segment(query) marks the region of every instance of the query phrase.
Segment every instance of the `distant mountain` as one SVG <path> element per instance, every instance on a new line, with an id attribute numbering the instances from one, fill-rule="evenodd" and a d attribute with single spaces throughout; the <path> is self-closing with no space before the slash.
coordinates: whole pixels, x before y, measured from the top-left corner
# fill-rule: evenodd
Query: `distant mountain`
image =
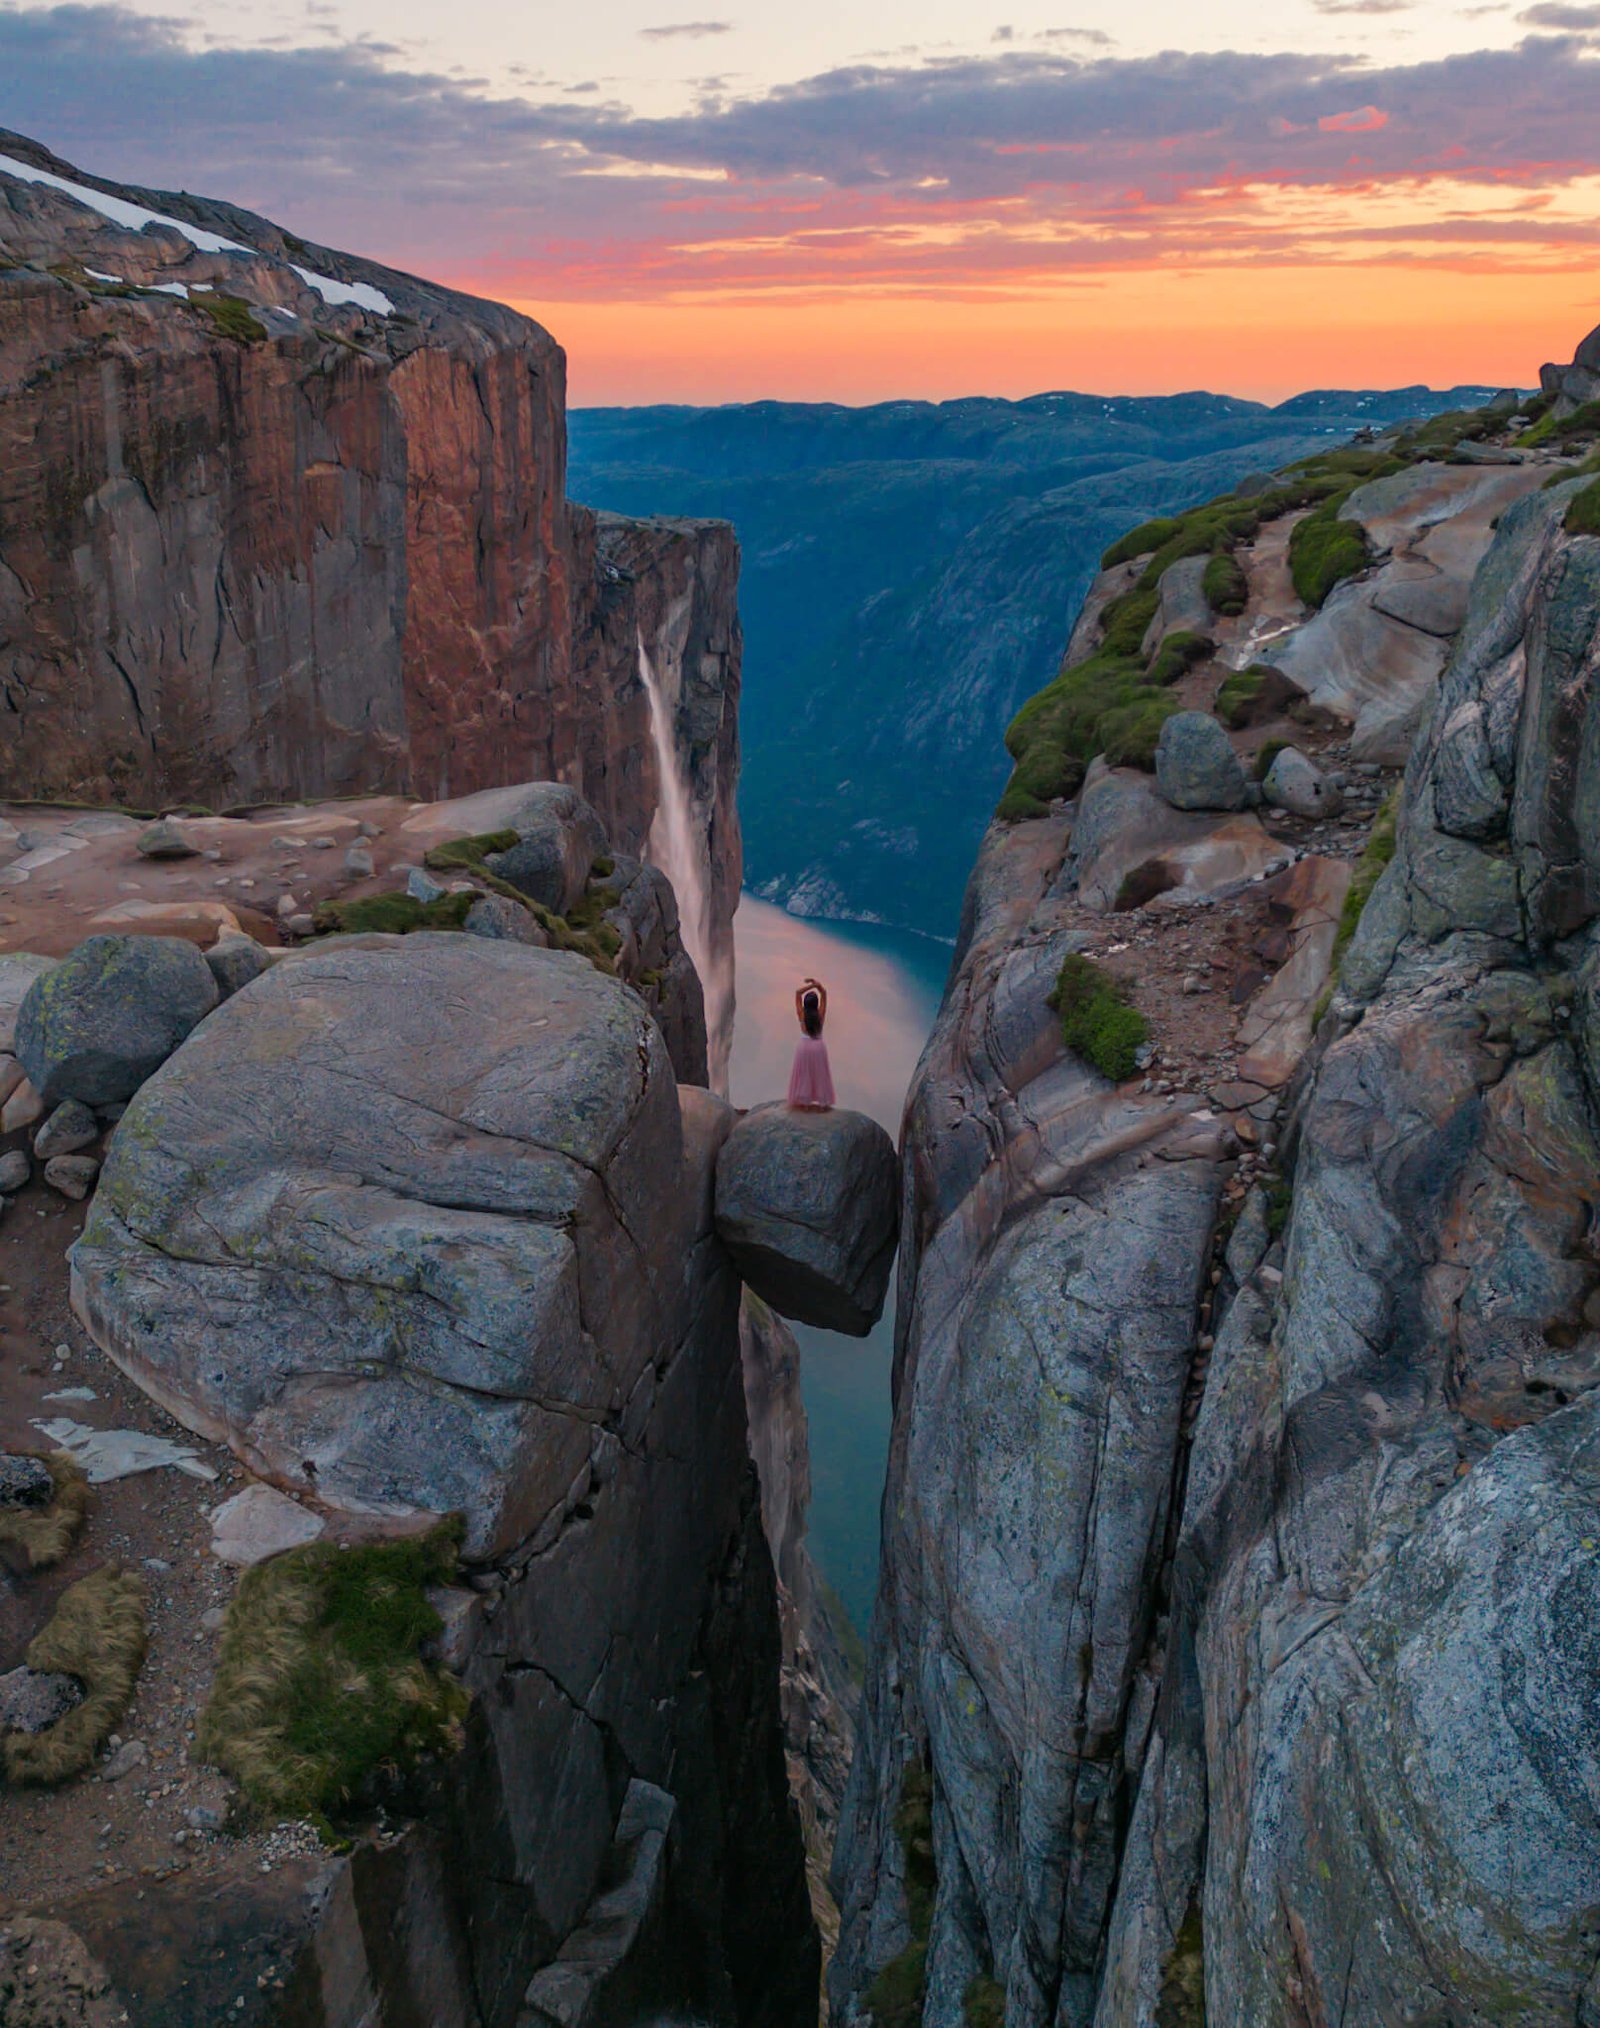
<path id="1" fill-rule="evenodd" d="M 745 631 L 743 816 L 748 884 L 798 913 L 885 921 L 937 935 L 953 934 L 966 872 L 1008 769 L 1001 736 L 1015 709 L 1051 675 L 1103 548 L 1138 520 L 1190 505 L 1358 430 L 1484 403 L 1492 387 L 1313 390 L 1274 407 L 1204 392 L 1137 399 L 1054 392 L 1015 402 L 986 398 L 848 406 L 770 402 L 732 406 L 578 410 L 571 413 L 569 490 L 575 499 L 617 511 L 726 516 L 737 525 L 743 549 L 741 602 Z"/>

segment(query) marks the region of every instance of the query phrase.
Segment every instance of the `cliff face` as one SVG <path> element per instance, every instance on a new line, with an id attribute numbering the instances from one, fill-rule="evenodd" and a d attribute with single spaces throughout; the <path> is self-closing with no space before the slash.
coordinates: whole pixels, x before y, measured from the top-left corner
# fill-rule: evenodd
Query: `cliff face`
<path id="1" fill-rule="evenodd" d="M 1309 750 L 1322 786 L 1297 818 L 1282 801 L 1251 809 L 1242 771 L 1197 808 L 1170 750 L 1149 776 L 1095 763 L 1076 800 L 990 831 L 971 881 L 956 969 L 906 1114 L 904 1228 L 884 1564 L 857 1754 L 835 1859 L 844 1922 L 832 1998 L 846 2020 L 885 2020 L 898 1994 L 928 2028 L 1003 2017 L 1008 2028 L 1304 2028 L 1304 2023 L 1571 2023 L 1600 2005 L 1594 1624 L 1597 1358 L 1590 1204 L 1600 1122 L 1590 1029 L 1599 888 L 1591 840 L 1600 581 L 1593 470 L 1573 479 L 1570 441 L 1502 415 L 1473 421 L 1469 452 L 1378 476 L 1341 510 L 1367 531 L 1366 561 L 1312 616 L 1285 568 L 1294 522 L 1269 521 L 1228 551 L 1241 586 L 1180 702 L 1240 699 L 1239 758 L 1280 733 Z M 1344 695 L 1274 691 L 1308 631 L 1366 633 L 1408 587 L 1426 590 L 1439 662 L 1349 648 Z M 1063 1047 L 1064 961 L 1087 953 L 1149 1023 L 1148 1041 L 1108 1079 L 1090 1066 L 1108 1030 Z M 1404 778 L 1395 858 L 1360 911 L 1389 847 L 1374 811 L 1386 761 L 1351 748 L 1363 716 L 1418 729 Z M 1068 667 L 1084 667 L 1174 525 L 1105 576 Z M 1483 462 L 1507 481 L 1494 534 L 1478 510 Z M 1361 923 L 1328 1006 L 1340 917 Z"/>
<path id="2" fill-rule="evenodd" d="M 721 934 L 738 890 L 736 546 L 721 524 L 606 524 L 565 501 L 564 355 L 548 333 L 518 314 L 295 240 L 267 221 L 222 204 L 90 182 L 21 137 L 0 133 L 0 701 L 6 724 L 0 795 L 164 805 L 194 800 L 213 806 L 390 789 L 432 799 L 527 779 L 563 779 L 584 791 L 625 851 L 642 848 L 661 795 L 638 639 L 660 665 L 687 672 L 674 701 L 697 814 L 707 829 Z M 118 223 L 57 183 L 125 208 Z"/>

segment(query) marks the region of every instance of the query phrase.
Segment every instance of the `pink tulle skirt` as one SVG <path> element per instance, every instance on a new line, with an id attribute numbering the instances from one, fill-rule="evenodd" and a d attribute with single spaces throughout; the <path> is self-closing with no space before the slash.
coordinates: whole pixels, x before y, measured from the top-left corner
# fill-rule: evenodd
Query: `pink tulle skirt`
<path id="1" fill-rule="evenodd" d="M 822 1038 L 802 1035 L 795 1054 L 786 1100 L 791 1106 L 814 1107 L 832 1107 L 835 1103 L 835 1093 L 826 1045 Z"/>

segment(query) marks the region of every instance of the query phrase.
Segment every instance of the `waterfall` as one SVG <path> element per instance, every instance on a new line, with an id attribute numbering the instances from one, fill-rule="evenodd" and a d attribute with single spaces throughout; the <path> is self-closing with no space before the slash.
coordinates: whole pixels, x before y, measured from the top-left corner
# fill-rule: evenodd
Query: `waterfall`
<path id="1" fill-rule="evenodd" d="M 705 998 L 710 1082 L 713 1091 L 726 1095 L 734 1009 L 733 953 L 714 934 L 708 840 L 695 823 L 687 767 L 674 736 L 672 717 L 641 631 L 638 635 L 638 667 L 648 701 L 660 796 L 651 824 L 647 847 L 648 860 L 669 878 L 677 899 L 683 943 L 699 975 Z"/>

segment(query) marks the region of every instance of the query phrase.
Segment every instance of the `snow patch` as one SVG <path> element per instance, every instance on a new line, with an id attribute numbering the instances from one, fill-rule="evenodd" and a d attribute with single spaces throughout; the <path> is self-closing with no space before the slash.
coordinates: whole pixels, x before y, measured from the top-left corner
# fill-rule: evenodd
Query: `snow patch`
<path id="1" fill-rule="evenodd" d="M 300 279 L 322 296 L 325 301 L 334 306 L 353 305 L 383 316 L 395 315 L 395 306 L 383 292 L 368 284 L 347 284 L 291 263 Z"/>
<path id="2" fill-rule="evenodd" d="M 106 284 L 118 286 L 127 286 L 120 277 L 85 268 L 85 273 L 91 278 Z"/>
<path id="3" fill-rule="evenodd" d="M 140 232 L 153 225 L 176 232 L 188 239 L 198 250 L 212 253 L 233 252 L 252 254 L 255 250 L 202 229 L 48 172 L 0 153 L 0 172 L 19 180 L 56 189 L 126 230 Z"/>

